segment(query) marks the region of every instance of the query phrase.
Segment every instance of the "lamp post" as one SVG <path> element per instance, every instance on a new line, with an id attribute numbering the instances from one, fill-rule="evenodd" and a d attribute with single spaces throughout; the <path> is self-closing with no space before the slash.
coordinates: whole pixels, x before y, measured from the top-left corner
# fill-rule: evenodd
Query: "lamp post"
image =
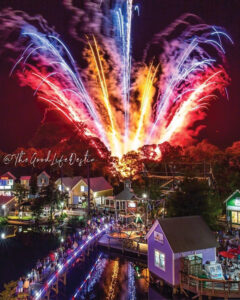
<path id="1" fill-rule="evenodd" d="M 147 198 L 147 204 L 146 215 L 147 213 L 146 220 L 146 227 L 148 227 L 148 203 L 147 194 L 145 193 L 143 193 L 142 197 L 146 200 Z"/>
<path id="2" fill-rule="evenodd" d="M 3 214 L 4 217 L 6 213 L 5 209 L 6 211 L 6 205 L 4 203 L 2 206 Z"/>

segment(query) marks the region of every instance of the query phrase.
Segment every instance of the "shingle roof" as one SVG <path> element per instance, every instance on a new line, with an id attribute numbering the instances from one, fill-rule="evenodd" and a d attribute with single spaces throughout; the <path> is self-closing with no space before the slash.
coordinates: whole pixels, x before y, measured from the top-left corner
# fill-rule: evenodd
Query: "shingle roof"
<path id="1" fill-rule="evenodd" d="M 134 193 L 128 188 L 125 187 L 124 190 L 115 196 L 115 199 L 120 200 L 131 200 L 136 199 L 136 197 Z"/>
<path id="2" fill-rule="evenodd" d="M 83 178 L 80 176 L 76 176 L 74 177 L 64 177 L 62 178 L 62 182 L 64 186 L 69 188 L 70 190 Z M 57 179 L 61 181 L 61 178 Z"/>
<path id="3" fill-rule="evenodd" d="M 5 196 L 1 195 L 0 198 L 0 205 L 2 205 L 6 204 L 11 201 L 16 197 L 14 196 Z"/>
<path id="4" fill-rule="evenodd" d="M 94 178 L 90 178 L 90 189 L 94 192 L 109 190 L 113 189 L 113 188 L 109 183 L 104 177 L 92 177 Z M 83 180 L 86 184 L 88 183 L 87 178 L 83 178 Z"/>
<path id="5" fill-rule="evenodd" d="M 7 172 L 3 174 L 2 173 L 1 177 L 8 177 L 14 180 L 17 178 L 10 172 Z"/>
<path id="6" fill-rule="evenodd" d="M 31 176 L 22 176 L 21 175 L 20 180 L 30 180 L 31 178 Z"/>
<path id="7" fill-rule="evenodd" d="M 216 238 L 213 233 L 202 218 L 201 216 L 189 216 L 187 217 L 180 217 L 160 219 L 158 221 L 174 253 L 184 252 L 212 248 L 217 247 L 217 243 Z"/>

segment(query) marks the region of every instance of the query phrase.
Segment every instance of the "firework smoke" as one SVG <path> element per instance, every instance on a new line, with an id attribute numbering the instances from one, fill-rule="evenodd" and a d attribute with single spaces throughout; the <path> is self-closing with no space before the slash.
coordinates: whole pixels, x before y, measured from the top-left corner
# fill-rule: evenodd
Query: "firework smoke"
<path id="1" fill-rule="evenodd" d="M 10 73 L 16 74 L 22 84 L 30 86 L 39 99 L 45 102 L 58 111 L 82 134 L 99 138 L 114 155 L 120 157 L 130 151 L 138 149 L 147 144 L 159 144 L 167 141 L 173 144 L 184 145 L 191 142 L 200 130 L 201 125 L 193 130 L 195 122 L 205 118 L 207 109 L 220 93 L 226 96 L 226 87 L 230 81 L 225 68 L 225 45 L 232 42 L 231 38 L 223 29 L 204 24 L 201 19 L 193 15 L 184 15 L 172 24 L 164 31 L 156 35 L 146 48 L 142 62 L 136 62 L 132 59 L 131 45 L 135 38 L 131 36 L 132 18 L 138 17 L 139 9 L 133 5 L 133 1 L 117 1 L 113 7 L 109 7 L 109 2 L 83 1 L 80 8 L 74 6 L 72 0 L 65 0 L 64 5 L 73 15 L 70 25 L 70 34 L 83 45 L 82 58 L 87 64 L 87 68 L 82 69 L 72 56 L 69 48 L 65 45 L 57 34 L 47 26 L 46 22 L 39 17 L 31 18 L 22 13 L 17 13 L 10 10 L 5 11 L 0 30 L 8 24 L 7 30 L 9 37 L 13 27 L 20 35 L 20 39 L 6 43 L 11 50 L 18 44 L 22 50 Z M 87 126 L 82 131 L 83 124 Z"/>

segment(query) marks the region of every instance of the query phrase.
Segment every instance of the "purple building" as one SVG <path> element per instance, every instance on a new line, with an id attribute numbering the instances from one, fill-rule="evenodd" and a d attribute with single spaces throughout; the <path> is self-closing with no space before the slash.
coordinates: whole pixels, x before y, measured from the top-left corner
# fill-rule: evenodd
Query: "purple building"
<path id="1" fill-rule="evenodd" d="M 196 255 L 202 258 L 203 264 L 207 261 L 215 261 L 216 257 L 216 252 L 217 242 L 215 236 L 204 221 L 200 216 L 190 216 L 188 217 L 183 217 L 169 218 L 156 220 L 146 237 L 148 242 L 148 267 L 151 275 L 161 279 L 171 286 L 178 286 L 180 278 L 180 258 L 183 257 Z"/>

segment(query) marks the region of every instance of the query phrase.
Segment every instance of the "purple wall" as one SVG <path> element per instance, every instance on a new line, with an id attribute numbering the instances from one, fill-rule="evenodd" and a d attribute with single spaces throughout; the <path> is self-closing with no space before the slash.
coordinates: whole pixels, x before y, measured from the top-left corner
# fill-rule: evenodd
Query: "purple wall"
<path id="1" fill-rule="evenodd" d="M 164 237 L 163 242 L 163 243 L 154 240 L 154 230 L 153 232 L 148 239 L 148 265 L 149 271 L 153 273 L 164 280 L 172 285 L 174 284 L 173 281 L 173 254 L 170 246 L 159 224 L 158 224 L 155 230 L 156 231 L 162 233 Z M 165 271 L 164 271 L 154 265 L 154 250 L 156 249 L 165 254 Z"/>
<path id="2" fill-rule="evenodd" d="M 206 249 L 173 254 L 172 250 L 170 246 L 160 225 L 158 224 L 148 238 L 148 267 L 149 271 L 153 273 L 171 285 L 178 285 L 180 277 L 179 275 L 180 267 L 180 258 L 189 255 L 197 254 L 202 253 L 203 262 L 204 264 L 207 260 L 211 261 L 215 261 L 216 257 L 216 248 L 212 248 Z M 159 267 L 155 266 L 155 262 L 154 251 L 155 249 L 165 254 L 165 271 L 160 269 Z M 156 231 L 163 234 L 163 243 L 154 240 L 154 231 Z"/>
<path id="3" fill-rule="evenodd" d="M 174 256 L 175 274 L 175 284 L 178 285 L 179 283 L 180 278 L 179 274 L 180 268 L 180 258 L 183 257 L 190 255 L 198 254 L 202 254 L 203 264 L 205 264 L 207 260 L 208 261 L 215 261 L 216 259 L 216 248 L 211 248 L 207 249 L 204 249 L 195 251 L 191 251 L 182 253 L 175 253 Z"/>

